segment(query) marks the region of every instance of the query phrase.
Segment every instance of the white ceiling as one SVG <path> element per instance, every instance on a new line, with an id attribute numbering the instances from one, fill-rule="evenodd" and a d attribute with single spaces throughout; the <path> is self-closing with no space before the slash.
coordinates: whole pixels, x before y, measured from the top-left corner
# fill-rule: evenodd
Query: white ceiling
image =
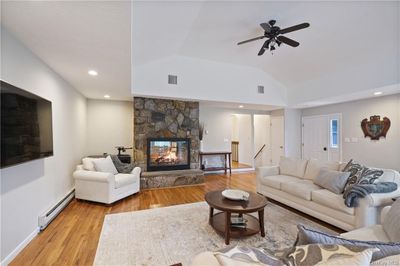
<path id="1" fill-rule="evenodd" d="M 103 94 L 109 94 L 111 99 L 130 100 L 131 96 L 130 88 L 131 82 L 131 3 L 127 1 L 123 2 L 114 1 L 2 1 L 1 22 L 7 29 L 53 69 L 88 98 L 103 98 Z M 96 69 L 100 75 L 93 77 L 88 75 L 88 69 Z"/>
<path id="2" fill-rule="evenodd" d="M 400 1 L 353 1 L 349 2 L 339 1 L 297 2 L 256 1 L 134 1 L 131 8 L 131 1 L 2 1 L 2 24 L 53 69 L 89 98 L 102 98 L 104 94 L 110 94 L 113 99 L 131 99 L 131 69 L 169 56 L 178 55 L 259 68 L 288 88 L 288 98 L 300 99 L 296 103 L 335 97 L 346 99 L 346 91 L 355 88 L 351 93 L 363 90 L 367 83 L 377 88 L 399 83 Z M 275 18 L 278 26 L 285 27 L 304 22 L 312 24 L 309 28 L 285 35 L 300 42 L 300 47 L 294 48 L 283 45 L 272 56 L 268 51 L 261 57 L 256 56 L 263 40 L 239 46 L 235 43 L 263 34 L 259 24 Z M 87 70 L 94 68 L 100 73 L 97 77 L 87 76 Z M 376 72 L 387 73 L 373 81 Z M 346 79 L 338 78 L 347 73 Z M 304 94 L 317 96 L 306 98 Z"/>
<path id="3" fill-rule="evenodd" d="M 195 2 L 152 2 L 141 1 L 133 3 L 133 57 L 134 67 L 146 64 L 153 60 L 172 55 L 180 55 L 240 65 L 252 66 L 261 69 L 288 88 L 289 99 L 292 95 L 302 101 L 311 100 L 314 94 L 319 99 L 341 95 L 345 101 L 347 90 L 351 92 L 370 89 L 369 85 L 377 87 L 391 85 L 399 81 L 398 63 L 400 59 L 399 46 L 399 2 L 371 1 L 367 2 L 359 1 L 346 2 L 342 1 L 277 2 L 267 1 L 217 1 Z M 285 35 L 300 42 L 300 46 L 296 49 L 282 44 L 272 56 L 268 51 L 260 58 L 257 54 L 264 40 L 257 41 L 239 46 L 235 44 L 243 40 L 262 35 L 263 31 L 259 24 L 276 18 L 277 25 L 283 28 L 304 22 L 309 22 L 311 27 Z M 374 81 L 373 73 L 384 73 Z M 339 79 L 347 73 L 352 73 L 345 79 Z M 363 78 L 370 78 L 371 80 L 359 82 Z M 303 97 L 303 93 L 310 94 L 308 98 Z M 330 83 L 330 88 L 326 87 L 326 82 Z M 297 103 L 296 99 L 291 99 Z"/>

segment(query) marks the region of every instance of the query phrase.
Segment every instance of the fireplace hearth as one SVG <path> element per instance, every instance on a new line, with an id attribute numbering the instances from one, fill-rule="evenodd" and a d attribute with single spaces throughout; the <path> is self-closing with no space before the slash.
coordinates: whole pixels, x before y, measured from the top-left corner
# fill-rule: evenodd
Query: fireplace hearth
<path id="1" fill-rule="evenodd" d="M 190 169 L 190 138 L 147 138 L 147 171 L 156 171 L 175 170 Z"/>

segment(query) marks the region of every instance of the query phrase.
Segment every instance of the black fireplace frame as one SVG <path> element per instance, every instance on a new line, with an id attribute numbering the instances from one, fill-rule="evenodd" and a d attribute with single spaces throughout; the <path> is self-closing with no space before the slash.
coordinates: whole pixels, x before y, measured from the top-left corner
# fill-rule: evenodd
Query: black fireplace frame
<path id="1" fill-rule="evenodd" d="M 147 138 L 147 171 L 164 171 L 171 170 L 169 171 L 175 170 L 179 170 L 190 169 L 190 165 L 191 151 L 190 153 L 191 139 L 189 138 L 167 138 L 163 137 L 161 138 Z M 186 141 L 187 143 L 187 164 L 162 166 L 151 166 L 150 163 L 150 143 L 153 141 Z"/>

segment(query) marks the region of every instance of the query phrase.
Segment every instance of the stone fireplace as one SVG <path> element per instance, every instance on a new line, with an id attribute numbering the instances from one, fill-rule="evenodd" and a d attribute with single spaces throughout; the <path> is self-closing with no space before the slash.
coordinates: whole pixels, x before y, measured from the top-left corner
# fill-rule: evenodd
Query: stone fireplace
<path id="1" fill-rule="evenodd" d="M 187 139 L 189 142 L 188 150 L 190 157 L 188 161 L 190 167 L 185 165 L 185 168 L 198 169 L 199 165 L 199 102 L 138 97 L 134 97 L 134 161 L 137 166 L 141 167 L 143 172 L 150 171 L 155 171 L 147 160 L 151 158 L 148 153 L 149 145 L 148 141 L 155 138 L 162 139 Z M 172 168 L 163 170 L 173 170 Z"/>
<path id="2" fill-rule="evenodd" d="M 147 171 L 175 170 L 190 169 L 190 138 L 147 138 Z"/>

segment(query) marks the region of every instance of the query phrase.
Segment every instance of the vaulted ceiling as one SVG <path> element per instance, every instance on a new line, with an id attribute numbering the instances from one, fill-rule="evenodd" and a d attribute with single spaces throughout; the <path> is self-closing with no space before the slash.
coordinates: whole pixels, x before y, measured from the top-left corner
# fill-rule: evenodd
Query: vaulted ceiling
<path id="1" fill-rule="evenodd" d="M 288 88 L 289 99 L 292 103 L 338 96 L 338 91 L 345 99 L 347 92 L 353 93 L 399 83 L 400 40 L 399 35 L 400 29 L 399 8 L 400 2 L 371 1 L 367 2 L 355 1 L 350 2 L 340 1 L 331 2 L 319 1 L 300 2 L 244 1 L 168 2 L 139 2 L 133 3 L 133 65 L 139 66 L 160 58 L 173 55 L 180 55 L 240 65 L 252 66 L 261 69 Z M 274 54 L 267 52 L 262 56 L 256 56 L 264 40 L 260 40 L 238 46 L 237 42 L 264 34 L 259 24 L 275 18 L 277 25 L 282 28 L 309 21 L 311 27 L 285 35 L 300 42 L 300 46 L 296 48 L 283 45 L 276 50 Z"/>
<path id="2" fill-rule="evenodd" d="M 350 94 L 357 98 L 371 95 L 371 90 L 386 86 L 390 93 L 399 92 L 400 63 L 400 1 L 376 1 L 304 1 L 151 1 L 53 1 L 2 1 L 2 24 L 53 69 L 89 98 L 100 98 L 105 94 L 111 94 L 116 99 L 129 99 L 136 78 L 131 79 L 132 70 L 172 56 L 180 56 L 260 69 L 267 75 L 286 87 L 289 104 L 301 106 L 302 102 L 327 102 L 323 99 L 347 100 Z M 296 49 L 282 44 L 273 55 L 267 51 L 263 56 L 256 56 L 264 40 L 237 46 L 237 42 L 264 34 L 259 24 L 274 18 L 281 28 L 304 22 L 312 24 L 309 28 L 286 34 L 301 43 Z M 93 78 L 86 74 L 91 67 L 99 71 L 99 76 Z"/>

